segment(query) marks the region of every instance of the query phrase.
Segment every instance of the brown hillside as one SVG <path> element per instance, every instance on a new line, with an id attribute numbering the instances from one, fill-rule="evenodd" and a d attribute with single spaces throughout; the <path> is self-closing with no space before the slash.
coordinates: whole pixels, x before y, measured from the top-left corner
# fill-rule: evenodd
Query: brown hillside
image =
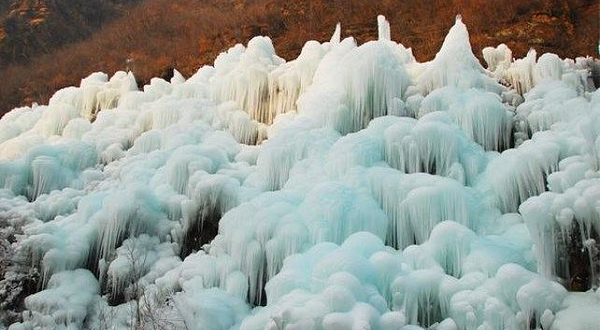
<path id="1" fill-rule="evenodd" d="M 25 63 L 35 56 L 50 53 L 59 47 L 75 41 L 81 40 L 90 35 L 102 25 L 118 17 L 124 10 L 125 6 L 138 0 L 1 0 L 0 5 L 0 67 L 16 62 Z"/>
<path id="2" fill-rule="evenodd" d="M 187 76 L 193 74 L 200 65 L 212 63 L 217 54 L 238 42 L 247 42 L 252 36 L 260 34 L 271 37 L 280 56 L 289 59 L 296 57 L 305 41 L 312 39 L 328 40 L 337 21 L 342 22 L 342 36 L 354 36 L 360 43 L 375 38 L 377 33 L 376 14 L 384 14 L 391 23 L 392 39 L 413 48 L 415 56 L 422 61 L 431 59 L 439 48 L 457 13 L 461 14 L 469 29 L 474 50 L 478 55 L 483 47 L 505 43 L 511 48 L 516 56 L 523 56 L 531 46 L 542 52 L 553 52 L 565 57 L 596 54 L 599 37 L 599 2 L 595 0 L 514 0 L 509 2 L 484 0 L 384 0 L 368 2 L 363 0 L 305 0 L 287 1 L 265 0 L 145 0 L 124 13 L 122 17 L 103 27 L 84 41 L 69 45 L 51 53 L 31 59 L 29 64 L 11 65 L 1 69 L 0 94 L 0 109 L 7 110 L 17 105 L 35 102 L 45 103 L 57 89 L 78 83 L 81 78 L 95 71 L 111 72 L 128 69 L 127 58 L 134 59 L 130 67 L 142 84 L 154 76 L 166 76 L 171 68 L 176 68 Z"/>

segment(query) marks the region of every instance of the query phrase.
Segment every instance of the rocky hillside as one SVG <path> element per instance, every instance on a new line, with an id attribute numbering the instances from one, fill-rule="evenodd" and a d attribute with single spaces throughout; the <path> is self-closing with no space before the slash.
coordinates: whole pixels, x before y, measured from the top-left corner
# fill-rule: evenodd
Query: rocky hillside
<path id="1" fill-rule="evenodd" d="M 383 0 L 371 2 L 356 0 L 299 0 L 295 1 L 251 0 L 146 0 L 132 6 L 126 5 L 134 0 L 13 0 L 0 3 L 0 64 L 0 74 L 5 78 L 0 83 L 0 113 L 18 105 L 47 101 L 57 88 L 78 83 L 81 78 L 94 71 L 112 72 L 127 69 L 133 70 L 141 86 L 153 76 L 168 76 L 174 67 L 188 77 L 201 65 L 210 63 L 218 53 L 257 34 L 269 35 L 274 41 L 278 54 L 286 59 L 295 58 L 306 40 L 328 40 L 336 22 L 342 22 L 342 35 L 353 35 L 361 42 L 375 38 L 377 34 L 375 19 L 377 14 L 384 14 L 392 24 L 392 38 L 415 50 L 415 56 L 422 61 L 432 58 L 439 48 L 446 32 L 453 23 L 455 14 L 460 13 L 469 29 L 474 50 L 478 53 L 484 47 L 505 42 L 517 56 L 522 56 L 532 47 L 542 52 L 553 52 L 565 57 L 596 55 L 600 28 L 598 19 L 599 3 L 595 0 L 515 0 L 508 2 L 481 0 L 409 0 L 401 1 Z"/>
<path id="2" fill-rule="evenodd" d="M 85 1 L 77 0 L 4 0 L 0 5 L 0 67 L 15 62 L 26 63 L 31 59 L 41 54 L 48 54 L 60 47 L 73 42 L 79 41 L 89 36 L 101 26 L 120 16 L 123 12 L 126 5 L 136 0 L 89 0 Z"/>

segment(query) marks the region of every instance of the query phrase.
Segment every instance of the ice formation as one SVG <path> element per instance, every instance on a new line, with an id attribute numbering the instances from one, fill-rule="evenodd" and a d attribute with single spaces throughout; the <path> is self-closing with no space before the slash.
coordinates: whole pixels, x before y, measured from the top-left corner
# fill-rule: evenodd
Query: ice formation
<path id="1" fill-rule="evenodd" d="M 96 302 L 99 298 L 99 287 L 98 282 L 92 273 L 87 270 L 80 269 L 58 273 L 52 276 L 45 290 L 37 293 L 26 298 L 25 303 L 27 310 L 24 315 L 24 323 L 12 325 L 11 329 L 51 328 L 62 329 L 70 329 L 83 328 L 86 319 L 93 309 Z"/>
<path id="2" fill-rule="evenodd" d="M 591 73 L 599 70 L 600 63 L 592 58 L 562 59 L 550 53 L 539 56 L 532 49 L 524 59 L 515 59 L 506 44 L 484 50 L 485 70 L 471 51 L 467 29 L 459 16 L 432 62 L 418 63 L 409 49 L 391 40 L 389 21 L 378 16 L 379 39 L 360 45 L 351 37 L 342 39 L 339 23 L 330 42 L 307 41 L 298 58 L 288 62 L 277 56 L 269 37 L 255 37 L 246 46 L 236 45 L 187 80 L 177 71 L 170 82 L 156 78 L 138 91 L 132 73 L 92 74 L 79 85 L 58 91 L 47 105 L 14 109 L 0 120 L 0 240 L 9 232 L 15 256 L 40 273 L 39 286 L 24 299 L 21 319 L 8 329 L 116 329 L 145 328 L 237 330 L 368 330 L 519 330 L 534 329 L 571 330 L 598 329 L 600 256 L 600 174 L 600 93 Z M 20 275 L 12 269 L 0 283 L 0 297 L 10 297 L 2 306 L 19 306 L 18 297 L 6 293 Z"/>
<path id="3" fill-rule="evenodd" d="M 488 75 L 472 52 L 467 29 L 459 14 L 454 25 L 450 30 L 447 35 L 440 50 L 436 55 L 434 59 L 422 68 L 417 78 L 417 82 L 416 86 L 426 95 L 437 89 L 448 86 L 453 86 L 461 88 L 477 88 L 488 91 L 495 92 L 499 92 L 503 89 L 498 83 Z"/>
<path id="4" fill-rule="evenodd" d="M 384 131 L 385 151 L 385 158 L 389 165 L 405 173 L 423 172 L 443 176 L 451 177 L 464 184 L 474 182 L 475 178 L 485 166 L 485 155 L 481 147 L 466 137 L 464 133 L 457 127 L 451 124 L 451 119 L 443 112 L 435 112 L 421 118 L 419 121 L 408 118 L 403 118 Z"/>

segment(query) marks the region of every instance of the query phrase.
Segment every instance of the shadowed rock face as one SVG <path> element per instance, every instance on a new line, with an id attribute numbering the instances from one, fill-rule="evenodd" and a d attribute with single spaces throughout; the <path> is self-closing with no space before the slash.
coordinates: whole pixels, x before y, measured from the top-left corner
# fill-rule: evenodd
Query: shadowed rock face
<path id="1" fill-rule="evenodd" d="M 16 236 L 24 234 L 23 233 L 20 219 L 11 219 L 11 223 L 15 224 L 15 226 L 9 225 L 8 219 L 2 217 L 0 220 L 0 321 L 10 324 L 22 319 L 20 313 L 25 309 L 24 301 L 27 296 L 38 291 L 40 287 L 40 275 L 37 269 L 30 267 L 27 263 L 26 257 L 21 253 L 15 250 Z"/>
<path id="2" fill-rule="evenodd" d="M 222 51 L 257 34 L 268 35 L 273 39 L 278 54 L 287 59 L 296 58 L 306 40 L 327 40 L 336 22 L 342 22 L 342 37 L 353 35 L 360 43 L 377 38 L 377 27 L 373 22 L 378 14 L 384 14 L 391 23 L 391 39 L 412 48 L 417 59 L 422 62 L 433 58 L 456 14 L 460 13 L 468 27 L 474 52 L 479 58 L 484 47 L 507 43 L 516 58 L 523 57 L 532 46 L 540 53 L 553 52 L 564 58 L 597 54 L 599 23 L 597 16 L 600 4 L 594 0 L 517 0 L 506 2 L 482 0 L 427 1 L 415 0 L 398 1 L 318 0 L 280 1 L 272 0 L 91 0 L 9 0 L 0 2 L 0 70 L 13 79 L 0 83 L 0 115 L 16 106 L 34 103 L 45 103 L 57 89 L 78 83 L 80 78 L 94 71 L 113 72 L 129 68 L 134 71 L 140 85 L 147 83 L 151 77 L 160 76 L 169 68 L 175 68 L 188 77 L 202 65 L 209 64 Z M 133 60 L 127 66 L 126 59 Z M 16 62 L 26 64 L 17 67 Z"/>
<path id="3" fill-rule="evenodd" d="M 597 274 L 598 270 L 593 268 L 598 266 L 597 257 L 599 256 L 590 253 L 590 249 L 597 249 L 597 247 L 587 246 L 583 243 L 581 238 L 579 225 L 576 221 L 572 228 L 568 245 L 565 250 L 567 255 L 562 257 L 568 261 L 568 274 L 562 275 L 568 279 L 568 281 L 565 286 L 571 291 L 585 292 L 594 286 L 593 272 Z M 591 231 L 591 235 L 595 242 L 599 241 L 595 231 Z"/>

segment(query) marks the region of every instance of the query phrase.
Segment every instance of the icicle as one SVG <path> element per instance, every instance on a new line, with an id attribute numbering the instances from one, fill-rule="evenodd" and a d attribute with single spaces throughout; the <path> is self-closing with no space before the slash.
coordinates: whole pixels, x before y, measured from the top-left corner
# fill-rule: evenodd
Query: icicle
<path id="1" fill-rule="evenodd" d="M 288 180 L 290 171 L 296 163 L 312 155 L 317 155 L 327 151 L 339 136 L 330 130 L 295 131 L 291 130 L 277 136 L 264 143 L 262 151 L 257 160 L 258 173 L 265 179 L 269 190 L 276 190 L 282 188 L 284 184 Z"/>
<path id="2" fill-rule="evenodd" d="M 408 87 L 411 83 L 411 79 L 404 67 L 415 62 L 411 50 L 395 44 L 382 41 L 369 42 L 359 47 L 355 46 L 354 40 L 347 38 L 324 57 L 321 64 L 316 72 L 313 85 L 298 99 L 298 113 L 310 118 L 320 125 L 332 128 L 343 134 L 354 132 L 366 127 L 371 120 L 378 117 L 388 115 L 406 115 L 403 98 Z"/>
<path id="3" fill-rule="evenodd" d="M 278 115 L 293 112 L 297 110 L 296 102 L 301 94 L 305 92 L 313 82 L 314 75 L 321 60 L 326 53 L 332 49 L 331 45 L 323 44 L 313 41 L 307 41 L 303 47 L 301 53 L 297 59 L 281 65 L 272 71 L 269 75 L 269 111 L 268 120 L 263 123 L 271 124 Z M 332 40 L 337 37 L 334 33 Z M 335 33 L 340 33 L 337 29 Z M 338 39 L 337 44 L 340 44 Z"/>
<path id="4" fill-rule="evenodd" d="M 543 81 L 552 80 L 561 80 L 563 73 L 563 65 L 562 60 L 555 54 L 547 53 L 540 56 L 534 68 L 534 81 L 536 85 Z"/>
<path id="5" fill-rule="evenodd" d="M 525 58 L 516 60 L 509 68 L 506 73 L 510 84 L 519 93 L 523 95 L 524 94 L 533 88 L 534 84 L 533 77 L 533 68 L 535 64 L 537 55 L 536 51 L 534 49 L 530 49 L 527 54 Z"/>
<path id="6" fill-rule="evenodd" d="M 240 45 L 233 47 L 226 53 L 222 53 L 215 61 L 216 73 L 213 77 L 213 83 L 212 96 L 215 101 L 222 102 L 232 100 L 237 102 L 240 107 L 249 113 L 251 118 L 263 123 L 270 123 L 272 119 L 269 110 L 269 73 L 285 61 L 276 56 L 271 40 L 267 37 L 254 37 L 248 44 L 247 49 Z"/>
<path id="7" fill-rule="evenodd" d="M 141 187 L 136 188 L 119 193 L 114 194 L 102 202 L 103 206 L 102 214 L 98 216 L 100 221 L 97 236 L 95 250 L 98 254 L 97 259 L 107 259 L 114 250 L 129 236 L 136 236 L 144 233 L 153 236 L 160 236 L 167 227 L 160 228 L 160 224 L 167 217 L 160 209 L 155 196 Z M 93 260 L 92 266 L 97 264 L 97 260 Z"/>
<path id="8" fill-rule="evenodd" d="M 547 141 L 541 138 L 537 140 L 528 141 L 516 149 L 511 149 L 504 152 L 498 157 L 491 161 L 479 182 L 478 188 L 482 191 L 492 193 L 495 198 L 496 205 L 503 212 L 513 212 L 517 210 L 520 204 L 532 196 L 539 195 L 546 190 L 546 177 L 557 169 L 560 158 L 560 148 L 557 142 L 552 140 Z"/>
<path id="9" fill-rule="evenodd" d="M 147 273 L 147 277 L 162 275 L 161 263 L 166 263 L 170 265 L 175 259 L 172 243 L 160 243 L 159 237 L 151 237 L 145 234 L 143 234 L 138 237 L 133 237 L 124 241 L 122 246 L 116 249 L 116 258 L 110 262 L 107 272 L 108 277 L 107 280 L 110 286 L 112 299 L 122 296 L 127 300 L 132 299 L 136 299 L 140 292 L 134 292 L 135 288 L 141 288 L 142 284 L 138 283 Z M 149 272 L 153 272 L 155 274 L 148 274 Z"/>
<path id="10" fill-rule="evenodd" d="M 375 198 L 379 203 L 389 219 L 388 233 L 386 243 L 397 248 L 404 248 L 415 243 L 419 244 L 427 240 L 432 229 L 440 222 L 447 220 L 453 220 L 477 231 L 485 225 L 495 213 L 492 209 L 471 204 L 472 191 L 453 180 L 424 174 L 400 175 L 393 170 L 374 169 L 370 171 L 370 188 Z M 474 221 L 477 216 L 478 221 Z"/>
<path id="11" fill-rule="evenodd" d="M 423 172 L 443 176 L 451 177 L 464 184 L 472 184 L 479 173 L 485 166 L 484 152 L 475 144 L 467 140 L 463 132 L 456 127 L 448 124 L 451 118 L 442 113 L 432 113 L 418 121 L 406 118 L 386 129 L 384 133 L 385 153 L 385 159 L 391 166 L 405 173 Z"/>
<path id="12" fill-rule="evenodd" d="M 209 243 L 216 236 L 218 225 L 222 215 L 239 203 L 239 181 L 224 175 L 214 174 L 215 175 L 203 174 L 199 181 L 193 186 L 188 187 L 189 195 L 193 197 L 193 202 L 189 201 L 182 204 L 182 210 L 185 215 L 182 222 L 185 235 L 182 245 L 182 251 L 184 255 L 191 253 L 194 250 L 198 250 L 205 244 Z"/>
<path id="13" fill-rule="evenodd" d="M 440 284 L 443 278 L 443 274 L 435 270 L 417 270 L 406 276 L 401 276 L 395 279 L 392 285 L 392 290 L 394 293 L 394 309 L 403 311 L 409 324 L 418 324 L 428 326 L 443 320 L 438 293 Z"/>
<path id="14" fill-rule="evenodd" d="M 48 107 L 36 124 L 32 129 L 33 131 L 37 131 L 41 134 L 47 137 L 55 135 L 61 135 L 65 127 L 69 124 L 71 120 L 77 119 L 79 116 L 79 110 L 75 107 L 69 104 L 57 103 Z"/>
<path id="15" fill-rule="evenodd" d="M 358 233 L 351 236 L 340 246 L 330 243 L 320 243 L 304 253 L 295 255 L 287 259 L 280 273 L 267 283 L 268 305 L 246 319 L 241 326 L 242 330 L 272 328 L 285 325 L 306 328 L 314 328 L 313 324 L 320 324 L 326 330 L 361 328 L 376 328 L 381 325 L 385 325 L 384 330 L 402 327 L 405 323 L 402 313 L 390 311 L 384 299 L 375 287 L 379 276 L 370 260 L 376 255 L 384 255 L 394 258 L 398 255 L 384 250 L 382 242 L 376 237 L 368 233 Z M 391 264 L 389 268 L 381 268 L 383 272 L 394 278 L 400 268 Z"/>
<path id="16" fill-rule="evenodd" d="M 538 267 L 541 273 L 550 278 L 557 276 L 561 278 L 566 282 L 566 286 L 574 290 L 585 290 L 594 285 L 598 285 L 596 272 L 598 264 L 594 256 L 598 253 L 596 240 L 600 235 L 600 217 L 594 208 L 600 197 L 597 187 L 599 179 L 582 179 L 571 188 L 560 194 L 549 192 L 531 198 L 524 202 L 519 208 L 536 244 L 538 259 Z"/>
<path id="17" fill-rule="evenodd" d="M 64 183 L 60 182 L 60 176 L 56 176 L 55 173 L 59 173 L 61 169 L 60 166 L 54 158 L 46 156 L 42 156 L 34 159 L 31 164 L 33 181 L 32 184 L 32 191 L 30 195 L 30 200 L 34 200 L 43 193 L 47 193 L 64 185 Z"/>

